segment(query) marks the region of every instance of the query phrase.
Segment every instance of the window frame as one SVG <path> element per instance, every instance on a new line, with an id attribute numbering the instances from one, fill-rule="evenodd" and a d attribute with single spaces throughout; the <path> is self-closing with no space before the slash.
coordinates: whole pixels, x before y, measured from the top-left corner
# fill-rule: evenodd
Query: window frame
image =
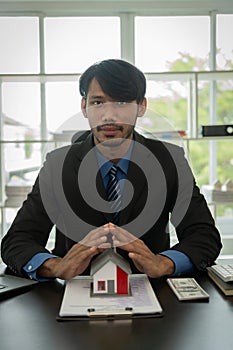
<path id="1" fill-rule="evenodd" d="M 183 16 L 193 15 L 203 16 L 210 15 L 210 73 L 216 71 L 216 37 L 217 25 L 216 16 L 223 14 L 233 14 L 233 9 L 227 0 L 223 0 L 218 10 L 210 10 L 209 6 L 202 4 L 200 8 L 192 8 L 188 6 L 182 9 L 176 6 L 176 2 L 174 2 L 174 7 L 168 9 L 168 4 L 160 8 L 157 4 L 152 5 L 146 2 L 134 1 L 135 8 L 132 12 L 132 2 L 129 3 L 125 2 L 120 9 L 116 2 L 104 3 L 97 3 L 91 10 L 89 2 L 80 2 L 67 6 L 66 2 L 60 2 L 55 10 L 50 7 L 48 3 L 41 2 L 37 4 L 29 2 L 27 4 L 19 1 L 5 3 L 0 1 L 0 16 L 11 16 L 15 17 L 20 16 L 38 16 L 39 20 L 39 74 L 11 75 L 1 75 L 0 88 L 0 175 L 4 174 L 4 163 L 3 148 L 6 141 L 2 141 L 2 133 L 3 127 L 1 102 L 2 92 L 1 86 L 2 81 L 12 79 L 36 79 L 41 81 L 41 121 L 40 132 L 41 138 L 40 142 L 45 145 L 48 141 L 47 125 L 46 120 L 46 99 L 44 79 L 56 79 L 56 75 L 45 74 L 45 70 L 44 31 L 44 19 L 47 17 L 73 17 L 82 16 L 86 17 L 97 16 L 116 16 L 120 17 L 121 39 L 121 58 L 134 63 L 135 61 L 135 27 L 134 20 L 136 16 Z M 191 126 L 192 133 L 192 137 L 197 137 L 198 112 L 197 103 L 197 78 L 195 78 L 190 86 L 194 98 L 190 105 L 190 111 L 189 122 Z M 216 178 L 217 170 L 217 141 L 211 140 L 209 144 L 209 166 L 210 182 Z M 4 233 L 4 206 L 5 194 L 4 190 L 5 186 L 5 182 L 4 176 L 1 176 L 0 185 L 0 199 L 2 223 L 1 227 L 0 238 Z M 216 85 L 214 79 L 211 88 L 210 100 L 211 112 L 211 123 L 215 123 L 216 119 L 216 105 L 215 101 L 216 95 Z M 73 74 L 66 74 L 63 79 L 72 79 Z M 153 74 L 153 72 L 144 72 L 146 75 Z M 73 72 L 77 79 L 77 74 L 82 72 Z"/>

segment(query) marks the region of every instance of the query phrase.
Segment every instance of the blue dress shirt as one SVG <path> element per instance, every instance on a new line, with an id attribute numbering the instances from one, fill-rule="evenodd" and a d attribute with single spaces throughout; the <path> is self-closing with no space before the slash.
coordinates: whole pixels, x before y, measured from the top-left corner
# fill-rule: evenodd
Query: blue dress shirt
<path id="1" fill-rule="evenodd" d="M 186 254 L 175 250 L 169 249 L 159 254 L 169 258 L 174 262 L 175 268 L 174 273 L 170 276 L 179 276 L 179 275 L 192 272 L 194 269 L 194 265 Z M 45 253 L 39 253 L 34 256 L 30 260 L 23 268 L 28 275 L 31 279 L 35 279 L 41 281 L 47 281 L 47 278 L 39 278 L 35 275 L 37 270 L 48 258 L 57 258 L 57 256 L 51 254 Z M 124 158 L 120 159 L 117 165 L 118 167 L 117 178 L 120 183 L 120 189 L 123 193 L 124 181 L 120 181 L 126 179 L 128 170 L 129 162 L 131 155 L 133 147 L 133 141 L 130 147 Z M 109 177 L 108 173 L 112 165 L 111 161 L 107 160 L 97 149 L 96 151 L 97 160 L 99 165 L 105 188 L 106 188 L 108 183 Z"/>

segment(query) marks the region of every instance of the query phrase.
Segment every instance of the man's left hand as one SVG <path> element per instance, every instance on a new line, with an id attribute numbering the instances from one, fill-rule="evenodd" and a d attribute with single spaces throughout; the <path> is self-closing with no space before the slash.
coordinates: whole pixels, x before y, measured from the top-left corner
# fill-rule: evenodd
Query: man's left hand
<path id="1" fill-rule="evenodd" d="M 111 233 L 113 237 L 113 243 L 115 247 L 119 247 L 124 250 L 128 251 L 128 255 L 133 261 L 137 269 L 141 272 L 147 275 L 152 278 L 157 278 L 165 275 L 169 275 L 173 273 L 175 267 L 173 261 L 167 257 L 160 254 L 154 254 L 146 245 L 143 241 L 137 238 L 133 235 L 124 229 L 109 222 L 109 228 Z"/>

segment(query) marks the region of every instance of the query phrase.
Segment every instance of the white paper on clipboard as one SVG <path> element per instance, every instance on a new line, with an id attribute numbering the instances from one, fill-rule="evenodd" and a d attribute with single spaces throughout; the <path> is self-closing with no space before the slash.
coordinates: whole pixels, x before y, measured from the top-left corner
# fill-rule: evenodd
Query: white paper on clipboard
<path id="1" fill-rule="evenodd" d="M 152 288 L 147 275 L 143 274 L 137 274 L 133 275 L 129 275 L 129 279 L 131 288 L 131 295 L 127 296 L 116 296 L 108 297 L 91 296 L 90 292 L 91 286 L 92 278 L 88 276 L 79 276 L 67 282 L 59 314 L 59 317 L 82 317 L 118 315 L 123 315 L 127 316 L 138 314 L 136 315 L 151 314 L 162 314 L 163 311 L 159 302 Z"/>

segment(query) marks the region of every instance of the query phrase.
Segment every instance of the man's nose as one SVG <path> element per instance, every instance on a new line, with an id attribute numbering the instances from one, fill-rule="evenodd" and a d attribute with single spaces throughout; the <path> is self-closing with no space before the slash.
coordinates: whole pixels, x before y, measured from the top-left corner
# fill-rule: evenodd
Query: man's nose
<path id="1" fill-rule="evenodd" d="M 119 109 L 118 111 L 117 104 L 114 102 L 107 102 L 109 103 L 105 103 L 102 110 L 102 119 L 105 121 L 116 121 L 118 117 Z"/>

